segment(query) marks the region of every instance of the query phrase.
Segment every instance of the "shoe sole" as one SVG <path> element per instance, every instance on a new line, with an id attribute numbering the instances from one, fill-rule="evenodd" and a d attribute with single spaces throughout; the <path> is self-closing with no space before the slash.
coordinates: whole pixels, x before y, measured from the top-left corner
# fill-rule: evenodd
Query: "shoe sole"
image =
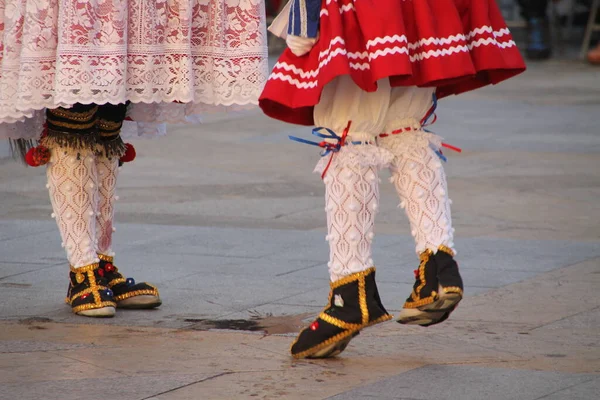
<path id="1" fill-rule="evenodd" d="M 141 296 L 136 296 L 117 302 L 117 307 L 123 309 L 150 309 L 158 307 L 162 304 L 162 302 L 159 297 L 150 295 L 139 295 Z"/>
<path id="2" fill-rule="evenodd" d="M 312 354 L 304 358 L 311 359 L 320 359 L 331 358 L 335 357 L 343 352 L 347 347 L 351 340 L 359 334 L 359 332 L 356 332 L 347 338 L 345 338 L 324 348 L 319 350 L 313 354 Z"/>
<path id="3" fill-rule="evenodd" d="M 330 358 L 335 357 L 344 351 L 352 339 L 360 334 L 360 330 L 355 332 L 349 337 L 343 339 L 325 348 L 319 350 L 314 353 L 307 356 L 301 358 L 315 359 L 319 359 Z M 393 318 L 392 316 L 386 313 L 386 314 L 362 327 L 361 330 L 390 320 Z"/>
<path id="4" fill-rule="evenodd" d="M 432 303 L 422 307 L 414 309 L 408 309 L 406 308 L 401 311 L 397 319 L 398 324 L 412 325 L 429 326 L 437 324 L 446 320 L 451 312 L 455 309 L 458 304 L 462 299 L 461 295 L 457 293 L 450 293 L 443 295 L 437 300 Z"/>
<path id="5" fill-rule="evenodd" d="M 115 308 L 113 307 L 102 307 L 102 308 L 86 310 L 75 313 L 78 315 L 89 317 L 98 318 L 109 318 L 114 316 L 116 312 Z"/>

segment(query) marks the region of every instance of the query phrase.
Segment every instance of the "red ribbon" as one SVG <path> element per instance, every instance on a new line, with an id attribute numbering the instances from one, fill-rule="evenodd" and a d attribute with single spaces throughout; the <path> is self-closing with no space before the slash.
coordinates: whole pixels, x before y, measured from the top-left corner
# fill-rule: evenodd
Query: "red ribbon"
<path id="1" fill-rule="evenodd" d="M 345 144 L 346 139 L 351 125 L 351 121 L 349 121 L 346 127 L 343 132 L 341 137 L 338 142 L 334 144 L 324 141 L 322 141 L 318 146 L 325 148 L 329 151 L 331 151 L 331 156 L 326 167 L 325 168 L 321 176 L 323 180 L 332 162 L 334 156 L 336 152 L 340 150 Z"/>

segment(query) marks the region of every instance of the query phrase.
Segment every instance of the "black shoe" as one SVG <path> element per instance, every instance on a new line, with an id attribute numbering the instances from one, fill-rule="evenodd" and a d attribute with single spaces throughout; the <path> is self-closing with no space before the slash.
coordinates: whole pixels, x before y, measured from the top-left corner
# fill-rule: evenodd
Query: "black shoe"
<path id="1" fill-rule="evenodd" d="M 114 258 L 99 253 L 101 274 L 107 279 L 109 288 L 113 291 L 115 300 L 119 308 L 134 309 L 149 309 L 159 307 L 162 303 L 158 290 L 155 286 L 145 282 L 136 283 L 133 278 L 126 278 L 119 272 L 117 267 L 112 263 Z"/>
<path id="2" fill-rule="evenodd" d="M 366 327 L 389 320 L 393 317 L 387 313 L 381 302 L 375 281 L 375 268 L 370 268 L 364 271 L 350 275 L 331 284 L 329 304 L 321 313 L 317 319 L 308 327 L 302 330 L 292 345 L 291 350 L 293 358 L 328 358 L 336 356 L 344 350 L 352 338 L 359 334 L 360 330 Z"/>
<path id="3" fill-rule="evenodd" d="M 551 36 L 548 18 L 532 18 L 527 22 L 528 35 L 526 51 L 527 57 L 532 60 L 544 60 L 550 58 L 552 53 L 551 42 Z"/>
<path id="4" fill-rule="evenodd" d="M 416 280 L 411 294 L 406 301 L 397 321 L 402 324 L 414 324 L 424 326 L 429 326 L 440 323 L 446 320 L 462 299 L 463 295 L 463 283 L 458 270 L 458 266 L 454 260 L 452 250 L 445 246 L 441 246 L 435 255 L 430 249 L 422 253 L 420 257 L 421 261 L 419 267 L 415 272 Z"/>
<path id="5" fill-rule="evenodd" d="M 72 308 L 72 310 L 75 314 L 91 317 L 112 317 L 115 313 L 115 309 L 117 305 L 114 299 L 112 290 L 109 289 L 107 280 L 102 277 L 102 272 L 99 272 L 99 264 L 95 263 L 83 267 L 77 268 L 71 267 L 70 280 L 66 301 Z"/>

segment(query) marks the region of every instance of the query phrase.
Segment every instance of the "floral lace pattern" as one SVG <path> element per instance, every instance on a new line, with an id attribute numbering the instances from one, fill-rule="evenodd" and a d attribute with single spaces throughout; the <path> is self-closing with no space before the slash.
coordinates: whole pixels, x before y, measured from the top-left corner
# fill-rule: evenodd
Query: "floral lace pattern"
<path id="1" fill-rule="evenodd" d="M 176 122 L 187 122 L 188 117 L 203 111 L 203 106 L 237 107 L 256 103 L 267 76 L 267 54 L 264 9 L 263 0 L 5 0 L 0 3 L 0 87 L 0 137 L 8 137 L 10 129 L 3 129 L 2 125 L 35 117 L 35 111 L 47 107 L 68 107 L 75 103 L 118 103 L 128 101 L 134 103 L 131 112 L 138 116 L 149 115 L 143 122 L 161 123 L 151 113 L 164 106 L 177 112 L 168 112 Z M 149 103 L 155 103 L 144 112 Z"/>
<path id="2" fill-rule="evenodd" d="M 448 196 L 447 179 L 442 163 L 434 149 L 439 149 L 441 137 L 419 130 L 389 137 L 378 140 L 379 144 L 392 152 L 395 156 L 390 168 L 392 176 L 390 180 L 394 185 L 400 199 L 400 207 L 405 209 L 411 228 L 411 233 L 415 240 L 417 255 L 428 249 L 435 253 L 442 244 L 453 249 L 453 240 L 454 230 L 452 226 L 450 200 Z"/>
<path id="3" fill-rule="evenodd" d="M 327 238 L 330 248 L 330 259 L 328 264 L 331 282 L 337 281 L 345 276 L 368 269 L 373 266 L 372 253 L 373 232 L 375 219 L 379 204 L 379 185 L 378 170 L 377 166 L 347 165 L 340 164 L 335 157 L 323 181 L 326 187 L 326 207 L 328 233 Z"/>
<path id="4" fill-rule="evenodd" d="M 117 199 L 116 194 L 116 188 L 119 160 L 115 158 L 109 159 L 103 156 L 97 156 L 95 159 L 98 177 L 98 201 L 96 217 L 97 238 L 98 242 L 97 251 L 99 253 L 112 256 L 112 240 L 114 212 L 114 204 Z"/>
<path id="5" fill-rule="evenodd" d="M 53 210 L 53 216 L 56 220 L 70 264 L 76 268 L 88 265 L 98 261 L 96 251 L 96 216 L 95 205 L 97 201 L 97 172 L 93 154 L 89 152 L 85 154 L 75 155 L 58 148 L 52 150 L 52 157 L 47 169 L 48 187 Z"/>

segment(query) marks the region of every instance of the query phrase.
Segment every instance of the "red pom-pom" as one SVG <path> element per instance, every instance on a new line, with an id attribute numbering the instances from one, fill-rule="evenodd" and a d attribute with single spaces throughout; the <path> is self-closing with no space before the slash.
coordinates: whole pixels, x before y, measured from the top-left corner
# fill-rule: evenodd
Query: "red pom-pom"
<path id="1" fill-rule="evenodd" d="M 25 156 L 25 160 L 27 164 L 33 167 L 37 167 L 48 163 L 50 159 L 50 150 L 43 146 L 39 146 L 30 149 Z"/>
<path id="2" fill-rule="evenodd" d="M 35 164 L 34 160 L 33 155 L 35 148 L 31 148 L 26 154 L 25 156 L 25 160 L 28 165 L 33 167 L 37 167 L 38 165 Z"/>
<path id="3" fill-rule="evenodd" d="M 125 143 L 126 149 L 126 151 L 124 155 L 119 160 L 121 163 L 130 162 L 134 160 L 136 156 L 136 152 L 134 146 L 129 143 Z"/>

